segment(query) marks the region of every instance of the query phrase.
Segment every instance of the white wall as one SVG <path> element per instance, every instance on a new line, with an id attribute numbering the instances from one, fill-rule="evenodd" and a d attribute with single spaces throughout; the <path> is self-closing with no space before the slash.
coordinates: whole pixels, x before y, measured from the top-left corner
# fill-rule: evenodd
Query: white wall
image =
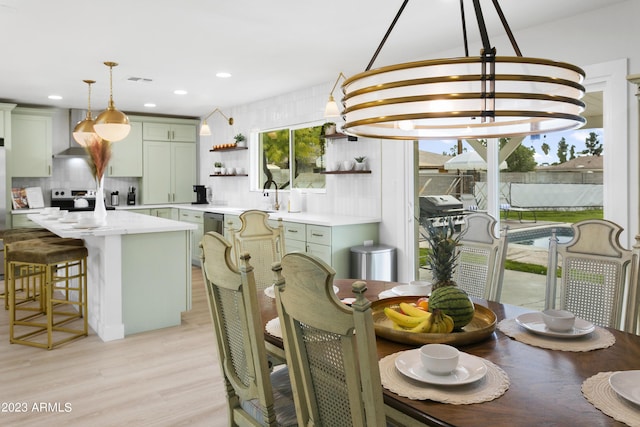
<path id="1" fill-rule="evenodd" d="M 406 194 L 413 194 L 413 178 L 411 174 L 413 162 L 411 142 L 361 140 L 356 142 L 337 141 L 330 145 L 328 155 L 332 158 L 349 158 L 359 154 L 368 156 L 374 173 L 364 180 L 362 176 L 327 176 L 327 193 L 323 195 L 308 195 L 308 210 L 326 213 L 335 213 L 381 217 L 380 236 L 381 242 L 398 248 L 398 280 L 407 281 L 413 278 L 413 220 L 414 212 L 413 199 Z M 515 37 L 524 56 L 561 60 L 596 71 L 602 63 L 628 64 L 627 74 L 640 73 L 640 54 L 635 46 L 640 38 L 640 27 L 636 22 L 640 12 L 640 1 L 630 0 L 594 12 L 516 32 Z M 323 84 L 247 105 L 224 109 L 225 114 L 234 116 L 234 127 L 227 126 L 223 118 L 214 116 L 209 121 L 214 137 L 202 137 L 200 151 L 200 182 L 212 186 L 216 198 L 228 200 L 230 204 L 243 203 L 245 207 L 258 207 L 260 193 L 250 192 L 247 178 L 208 178 L 215 156 L 222 155 L 207 152 L 211 145 L 231 141 L 236 133 L 322 120 L 323 109 L 333 82 Z M 605 92 L 605 122 L 608 118 L 618 130 L 606 129 L 608 138 L 611 131 L 622 138 L 608 139 L 604 154 L 611 154 L 605 184 L 615 183 L 616 206 L 605 209 L 625 228 L 624 240 L 631 243 L 638 230 L 638 109 L 635 94 L 636 86 L 626 83 L 624 73 L 613 73 L 612 81 L 601 82 L 607 91 L 612 83 L 619 88 L 624 84 L 623 95 L 607 98 Z M 514 55 L 505 37 L 491 39 L 501 55 Z M 232 153 L 222 161 L 240 163 L 248 161 L 248 153 Z M 470 46 L 470 52 L 478 52 L 479 46 Z M 460 55 L 459 49 L 452 55 Z"/>

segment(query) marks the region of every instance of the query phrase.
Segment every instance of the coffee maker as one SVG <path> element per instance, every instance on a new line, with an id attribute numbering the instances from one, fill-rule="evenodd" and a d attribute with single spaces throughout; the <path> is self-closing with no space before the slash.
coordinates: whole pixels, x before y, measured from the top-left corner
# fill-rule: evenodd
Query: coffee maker
<path id="1" fill-rule="evenodd" d="M 196 201 L 191 203 L 194 204 L 208 204 L 206 187 L 203 185 L 193 185 L 193 190 L 196 194 Z"/>

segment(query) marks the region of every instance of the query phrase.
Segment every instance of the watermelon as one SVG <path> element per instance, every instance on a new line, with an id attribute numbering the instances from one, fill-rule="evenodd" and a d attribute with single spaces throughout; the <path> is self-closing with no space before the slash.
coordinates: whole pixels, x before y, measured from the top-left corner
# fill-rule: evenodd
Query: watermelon
<path id="1" fill-rule="evenodd" d="M 454 319 L 454 329 L 459 329 L 465 326 L 473 319 L 475 309 L 473 303 L 465 291 L 455 286 L 444 286 L 432 291 L 429 300 L 428 310 L 431 312 L 438 309 Z"/>

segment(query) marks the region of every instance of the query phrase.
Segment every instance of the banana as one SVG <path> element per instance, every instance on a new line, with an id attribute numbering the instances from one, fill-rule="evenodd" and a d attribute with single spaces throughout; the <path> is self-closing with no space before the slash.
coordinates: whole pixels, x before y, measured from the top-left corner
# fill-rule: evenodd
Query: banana
<path id="1" fill-rule="evenodd" d="M 432 328 L 433 324 L 433 316 L 428 316 L 430 317 L 421 317 L 422 321 L 420 324 L 410 330 L 410 332 L 419 333 L 427 333 Z"/>
<path id="2" fill-rule="evenodd" d="M 453 331 L 453 327 L 454 323 L 452 318 L 441 311 L 436 309 L 433 313 L 433 322 L 431 327 L 429 330 L 430 333 L 449 333 Z"/>
<path id="3" fill-rule="evenodd" d="M 403 302 L 402 301 L 399 305 L 400 309 L 407 315 L 414 317 L 431 317 L 431 313 L 428 312 L 420 309 L 410 304 Z"/>
<path id="4" fill-rule="evenodd" d="M 399 326 L 407 328 L 413 328 L 419 325 L 424 319 L 423 317 L 414 317 L 402 314 L 395 310 L 385 306 L 384 311 L 385 315 L 391 320 L 399 325 Z"/>

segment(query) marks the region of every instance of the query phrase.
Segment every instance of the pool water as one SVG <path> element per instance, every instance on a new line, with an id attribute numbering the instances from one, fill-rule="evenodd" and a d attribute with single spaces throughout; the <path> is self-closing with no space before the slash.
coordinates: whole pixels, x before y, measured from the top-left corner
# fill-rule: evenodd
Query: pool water
<path id="1" fill-rule="evenodd" d="M 565 227 L 550 227 L 548 228 L 543 228 L 533 229 L 515 232 L 508 235 L 508 239 L 509 243 L 545 248 L 549 248 L 549 240 L 551 236 L 552 230 L 554 228 L 556 229 L 556 236 L 558 240 L 558 243 L 565 243 L 569 241 L 573 238 L 573 229 Z"/>

